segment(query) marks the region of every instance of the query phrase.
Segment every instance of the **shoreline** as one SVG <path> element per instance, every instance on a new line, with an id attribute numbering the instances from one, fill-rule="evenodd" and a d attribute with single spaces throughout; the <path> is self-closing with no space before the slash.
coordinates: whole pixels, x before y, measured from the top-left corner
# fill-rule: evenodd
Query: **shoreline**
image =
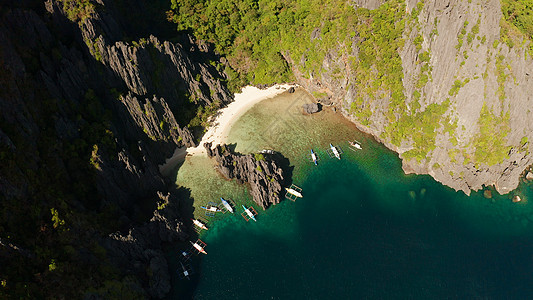
<path id="1" fill-rule="evenodd" d="M 163 176 L 167 176 L 171 170 L 188 156 L 197 155 L 202 155 L 207 156 L 204 146 L 204 144 L 210 142 L 214 145 L 225 143 L 229 133 L 232 127 L 239 118 L 256 104 L 260 102 L 277 96 L 287 91 L 292 87 L 297 88 L 298 84 L 277 84 L 263 90 L 253 86 L 247 86 L 242 88 L 241 92 L 234 95 L 234 101 L 218 111 L 215 115 L 197 147 L 185 147 L 177 148 L 172 156 L 166 159 L 165 164 L 159 165 L 159 169 Z"/>
<path id="2" fill-rule="evenodd" d="M 240 93 L 234 95 L 234 101 L 224 108 L 218 111 L 214 120 L 211 121 L 211 124 L 202 138 L 197 147 L 186 149 L 188 155 L 195 155 L 199 154 L 206 155 L 204 144 L 210 142 L 214 145 L 221 144 L 225 142 L 232 127 L 239 118 L 256 104 L 264 100 L 272 98 L 286 91 L 292 87 L 297 87 L 297 85 L 289 84 L 278 84 L 263 90 L 253 86 L 247 86 L 242 89 Z"/>

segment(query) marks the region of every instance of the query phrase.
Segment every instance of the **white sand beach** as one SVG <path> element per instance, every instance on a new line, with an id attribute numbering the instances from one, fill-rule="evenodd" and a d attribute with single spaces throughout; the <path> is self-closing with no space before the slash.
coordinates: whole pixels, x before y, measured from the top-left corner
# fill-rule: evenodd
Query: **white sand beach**
<path id="1" fill-rule="evenodd" d="M 251 86 L 244 87 L 241 92 L 235 95 L 234 101 L 224 108 L 219 111 L 197 147 L 189 148 L 178 148 L 172 157 L 166 160 L 165 164 L 158 167 L 163 175 L 167 174 L 180 162 L 184 160 L 186 156 L 197 155 L 206 155 L 204 144 L 210 141 L 214 145 L 226 143 L 227 137 L 233 125 L 242 115 L 256 104 L 264 100 L 269 99 L 288 90 L 291 87 L 296 87 L 296 85 L 285 84 L 281 85 L 275 85 L 264 90 Z"/>
<path id="2" fill-rule="evenodd" d="M 198 146 L 193 148 L 187 148 L 187 155 L 206 154 L 204 143 L 211 142 L 213 145 L 226 143 L 226 139 L 233 125 L 242 115 L 256 104 L 262 101 L 273 97 L 284 92 L 295 85 L 284 84 L 282 85 L 276 85 L 266 89 L 262 90 L 252 86 L 244 87 L 241 93 L 235 95 L 234 101 L 224 108 L 219 111 L 218 114 L 212 124 L 204 135 Z"/>

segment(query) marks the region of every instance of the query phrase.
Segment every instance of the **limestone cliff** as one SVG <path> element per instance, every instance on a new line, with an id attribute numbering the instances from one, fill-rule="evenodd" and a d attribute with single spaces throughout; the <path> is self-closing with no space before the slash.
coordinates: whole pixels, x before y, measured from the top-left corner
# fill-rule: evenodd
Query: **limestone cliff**
<path id="1" fill-rule="evenodd" d="M 215 109 L 233 99 L 222 83 L 224 76 L 215 66 L 206 62 L 216 57 L 205 45 L 196 42 L 186 35 L 181 36 L 174 42 L 162 41 L 153 35 L 146 35 L 135 25 L 129 26 L 138 7 L 153 5 L 150 1 L 138 1 L 136 7 L 125 13 L 122 1 L 34 1 L 28 0 L 2 5 L 0 9 L 0 74 L 0 199 L 0 258 L 2 287 L 0 297 L 27 298 L 108 298 L 120 291 L 123 297 L 131 299 L 141 297 L 162 298 L 169 290 L 169 272 L 162 249 L 164 243 L 186 238 L 177 203 L 183 201 L 168 187 L 158 168 L 178 145 L 195 146 L 195 128 L 200 128 L 200 119 L 205 108 Z M 148 32 L 157 32 L 152 26 Z"/>
<path id="2" fill-rule="evenodd" d="M 265 209 L 272 205 L 278 204 L 284 197 L 283 186 L 287 183 L 289 165 L 288 160 L 278 153 L 261 153 L 242 155 L 234 153 L 225 145 L 217 145 L 211 150 L 211 143 L 206 143 L 205 146 L 208 156 L 215 159 L 217 169 L 226 179 L 234 179 L 241 184 L 245 183 L 250 185 L 250 193 L 254 201 L 261 207 Z"/>
<path id="3" fill-rule="evenodd" d="M 533 137 L 531 112 L 533 83 L 531 76 L 533 61 L 527 50 L 530 41 L 519 34 L 505 29 L 499 0 L 477 1 L 460 0 L 388 1 L 377 1 L 355 1 L 357 5 L 376 10 L 368 13 L 370 25 L 387 12 L 395 11 L 394 27 L 386 28 L 384 23 L 370 28 L 369 32 L 357 32 L 349 48 L 345 45 L 328 51 L 322 65 L 322 73 L 309 77 L 299 72 L 303 65 L 295 63 L 295 71 L 301 84 L 312 91 L 327 93 L 343 111 L 361 129 L 373 135 L 391 149 L 398 152 L 403 161 L 403 168 L 408 173 L 429 174 L 442 183 L 467 194 L 493 184 L 500 193 L 508 193 L 517 187 L 521 174 L 533 161 L 529 142 Z M 382 53 L 387 53 L 389 62 L 398 54 L 402 72 L 399 87 L 394 86 L 394 78 L 384 73 L 378 61 L 385 58 Z M 394 30 L 402 27 L 397 38 L 384 38 L 383 34 L 394 35 Z M 377 58 L 373 61 L 365 57 L 368 47 Z M 395 53 L 388 53 L 384 47 L 394 48 Z M 368 62 L 372 66 L 367 69 L 360 66 Z M 394 70 L 399 68 L 393 65 L 389 70 Z M 389 32 L 377 31 L 380 27 Z M 384 40 L 386 45 L 379 45 Z"/>

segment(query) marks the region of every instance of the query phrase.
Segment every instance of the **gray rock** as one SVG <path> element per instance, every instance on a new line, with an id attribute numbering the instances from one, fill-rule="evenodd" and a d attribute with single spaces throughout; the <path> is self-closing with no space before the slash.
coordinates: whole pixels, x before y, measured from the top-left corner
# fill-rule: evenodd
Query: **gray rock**
<path id="1" fill-rule="evenodd" d="M 354 0 L 353 3 L 353 4 L 356 8 L 359 7 L 370 9 L 374 9 L 378 8 L 381 4 L 385 2 L 387 0 Z"/>
<path id="2" fill-rule="evenodd" d="M 302 108 L 303 108 L 304 113 L 309 114 L 311 114 L 319 112 L 321 109 L 321 105 L 318 103 L 305 103 L 307 104 L 303 104 Z"/>
<path id="3" fill-rule="evenodd" d="M 533 173 L 531 172 L 527 172 L 526 177 L 525 175 L 526 180 L 533 180 Z"/>
<path id="4" fill-rule="evenodd" d="M 272 205 L 278 204 L 283 197 L 282 188 L 286 180 L 284 176 L 286 172 L 280 165 L 289 165 L 287 160 L 278 153 L 272 154 L 267 153 L 242 155 L 233 153 L 226 145 L 218 145 L 213 149 L 208 150 L 208 155 L 214 158 L 217 163 L 217 168 L 220 173 L 228 179 L 236 179 L 238 183 L 246 183 L 250 185 L 250 193 L 256 203 L 264 209 Z M 209 143 L 206 148 L 211 146 Z"/>
<path id="5" fill-rule="evenodd" d="M 399 51 L 403 72 L 403 92 L 407 109 L 420 105 L 417 111 L 423 112 L 432 105 L 440 105 L 449 98 L 450 105 L 443 118 L 458 126 L 451 132 L 446 132 L 442 122 L 436 131 L 435 146 L 419 163 L 416 159 L 403 160 L 403 171 L 421 174 L 429 174 L 442 183 L 467 194 L 493 184 L 499 193 L 504 194 L 516 188 L 525 169 L 533 163 L 533 153 L 529 143 L 520 143 L 523 138 L 533 139 L 533 112 L 523 107 L 531 107 L 533 82 L 530 78 L 533 62 L 529 55 L 524 55 L 527 45 L 515 45 L 511 48 L 501 41 L 499 24 L 502 15 L 499 0 L 490 0 L 485 4 L 468 1 L 447 1 L 427 0 L 413 25 L 407 26 L 404 34 L 405 44 Z M 353 52 L 347 55 L 335 48 L 327 52 L 322 63 L 322 72 L 312 75 L 295 72 L 299 84 L 310 91 L 322 93 L 326 90 L 342 113 L 355 122 L 359 129 L 374 136 L 388 148 L 401 154 L 412 150 L 416 133 L 405 135 L 400 143 L 393 144 L 385 133 L 391 124 L 390 111 L 391 98 L 380 91 L 370 96 L 358 89 L 352 68 L 342 62 L 349 57 L 357 57 L 360 40 L 357 34 L 352 40 Z M 511 128 L 503 140 L 504 144 L 512 148 L 501 163 L 488 166 L 480 162 L 472 162 L 476 152 L 473 141 L 480 131 L 480 113 L 484 104 L 489 108 L 494 116 L 509 116 L 503 127 Z M 429 80 L 423 87 L 418 86 L 423 64 L 421 60 L 422 53 L 428 54 Z M 354 6 L 375 9 L 385 2 L 380 0 L 354 0 Z M 357 100 L 358 108 L 367 109 L 372 113 L 367 119 L 359 119 L 350 106 Z M 292 65 L 298 69 L 306 64 L 305 56 L 292 58 Z M 406 0 L 405 5 L 408 13 L 417 7 L 417 0 Z M 450 92 L 457 79 L 465 84 L 455 94 Z M 436 171 L 430 167 L 435 164 L 441 166 Z M 505 71 L 498 71 L 498 66 L 505 66 Z M 457 155 L 452 160 L 451 151 L 456 151 Z M 458 44 L 458 37 L 463 37 L 462 44 Z M 413 41 L 423 38 L 418 45 Z M 421 95 L 420 100 L 415 100 L 416 95 Z M 463 26 L 467 34 L 462 34 Z"/>

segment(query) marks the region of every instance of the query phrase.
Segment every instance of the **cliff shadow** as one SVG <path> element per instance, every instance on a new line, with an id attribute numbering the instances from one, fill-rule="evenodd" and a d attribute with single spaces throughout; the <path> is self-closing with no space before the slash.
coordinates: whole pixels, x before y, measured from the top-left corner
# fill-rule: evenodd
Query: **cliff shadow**
<path id="1" fill-rule="evenodd" d="M 171 274 L 171 290 L 165 299 L 192 299 L 200 281 L 202 254 L 192 255 L 190 259 L 185 259 L 182 253 L 191 251 L 191 244 L 189 241 L 195 242 L 199 237 L 199 233 L 195 231 L 192 221 L 195 209 L 193 205 L 194 199 L 191 195 L 191 190 L 188 188 L 174 186 L 169 188 L 171 193 L 175 196 L 178 214 L 185 227 L 188 238 L 185 240 L 170 244 L 167 249 L 168 263 Z M 189 280 L 179 278 L 178 274 L 182 267 L 181 263 L 188 265 L 192 268 L 192 273 Z"/>
<path id="2" fill-rule="evenodd" d="M 271 154 L 276 162 L 278 163 L 284 172 L 284 179 L 281 183 L 282 186 L 289 186 L 293 183 L 292 178 L 294 169 L 294 165 L 291 165 L 289 159 L 284 156 L 280 153 L 278 152 L 273 153 L 275 154 Z"/>

